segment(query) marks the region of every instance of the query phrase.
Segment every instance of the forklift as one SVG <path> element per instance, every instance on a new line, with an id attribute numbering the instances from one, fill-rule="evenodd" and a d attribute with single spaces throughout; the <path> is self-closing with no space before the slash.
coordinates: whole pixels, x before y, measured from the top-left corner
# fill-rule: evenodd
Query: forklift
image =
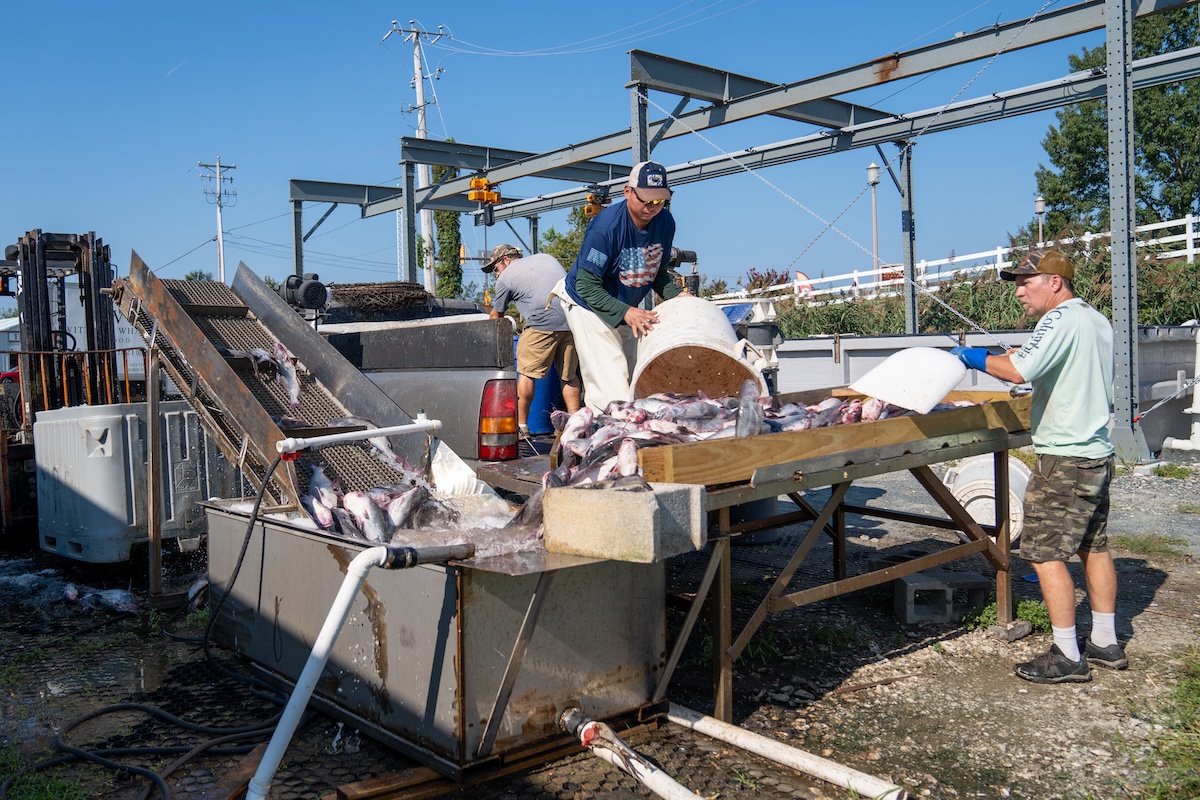
<path id="1" fill-rule="evenodd" d="M 0 383 L 3 429 L 0 433 L 0 534 L 5 542 L 28 531 L 37 531 L 36 470 L 33 445 L 33 422 L 38 411 L 81 405 L 129 401 L 129 384 L 118 382 L 116 340 L 113 305 L 107 293 L 114 277 L 109 248 L 94 234 L 55 234 L 36 229 L 26 233 L 16 244 L 7 246 L 0 264 L 0 296 L 16 297 L 19 314 L 20 347 L 16 380 Z M 85 328 L 75 333 L 69 330 L 67 308 L 71 301 L 83 305 Z M 78 297 L 67 298 L 69 276 L 78 278 Z"/>

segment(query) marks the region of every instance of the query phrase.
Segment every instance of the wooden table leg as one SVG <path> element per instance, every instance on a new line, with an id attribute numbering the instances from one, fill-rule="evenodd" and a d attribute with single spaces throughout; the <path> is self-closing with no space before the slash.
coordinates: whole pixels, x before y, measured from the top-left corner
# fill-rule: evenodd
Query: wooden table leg
<path id="1" fill-rule="evenodd" d="M 730 656 L 732 619 L 731 564 L 730 544 L 728 539 L 714 541 L 713 546 L 723 548 L 719 567 L 714 582 L 712 620 L 713 642 L 714 704 L 713 717 L 725 722 L 733 722 L 733 660 Z"/>
<path id="2" fill-rule="evenodd" d="M 1013 601 L 1011 567 L 1010 496 L 1008 451 L 998 449 L 994 454 L 994 466 L 995 506 L 997 537 L 996 542 L 1002 558 L 1002 564 L 997 566 L 996 578 L 997 622 L 1001 625 L 1007 625 L 1013 622 Z"/>

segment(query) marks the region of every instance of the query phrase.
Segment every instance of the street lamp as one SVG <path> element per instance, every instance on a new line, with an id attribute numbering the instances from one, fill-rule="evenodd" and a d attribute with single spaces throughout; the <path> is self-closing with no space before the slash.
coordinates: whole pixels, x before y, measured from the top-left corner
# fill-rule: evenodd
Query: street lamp
<path id="1" fill-rule="evenodd" d="M 1039 195 L 1035 200 L 1035 213 L 1038 217 L 1039 233 L 1039 246 L 1044 242 L 1043 225 L 1046 208 L 1045 198 Z"/>
<path id="2" fill-rule="evenodd" d="M 867 179 L 871 189 L 872 233 L 872 252 L 873 260 L 872 264 L 873 270 L 879 270 L 878 245 L 877 200 L 877 187 L 880 181 L 880 167 L 873 162 L 867 167 Z"/>

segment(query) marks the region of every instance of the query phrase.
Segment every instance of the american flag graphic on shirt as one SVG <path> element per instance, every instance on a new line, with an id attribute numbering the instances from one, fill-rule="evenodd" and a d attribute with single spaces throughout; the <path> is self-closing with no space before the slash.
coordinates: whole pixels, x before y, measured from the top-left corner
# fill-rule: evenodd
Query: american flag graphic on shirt
<path id="1" fill-rule="evenodd" d="M 663 253 L 663 245 L 655 243 L 644 248 L 628 248 L 622 251 L 618 259 L 618 276 L 622 285 L 630 287 L 640 287 L 652 283 L 659 269 Z"/>

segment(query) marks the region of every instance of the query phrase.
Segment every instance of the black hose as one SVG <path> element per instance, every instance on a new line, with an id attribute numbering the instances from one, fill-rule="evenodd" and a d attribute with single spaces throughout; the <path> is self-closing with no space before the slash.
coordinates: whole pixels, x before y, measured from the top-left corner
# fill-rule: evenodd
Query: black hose
<path id="1" fill-rule="evenodd" d="M 211 607 L 209 619 L 203 635 L 203 646 L 206 659 L 223 674 L 233 679 L 263 690 L 271 701 L 281 705 L 286 704 L 286 697 L 279 695 L 276 687 L 262 680 L 241 674 L 230 669 L 216 659 L 211 650 L 211 634 L 216 622 L 231 592 L 243 565 L 260 509 L 269 481 L 281 462 L 283 455 L 277 454 L 265 474 L 250 513 L 250 517 L 239 554 L 228 582 L 215 607 Z"/>
<path id="2" fill-rule="evenodd" d="M 8 776 L 0 786 L 0 800 L 7 798 L 9 788 L 19 778 L 30 773 L 78 760 L 85 760 L 112 769 L 129 772 L 146 778 L 150 783 L 139 796 L 146 799 L 155 789 L 166 800 L 170 800 L 171 794 L 165 779 L 197 754 L 227 742 L 270 735 L 283 711 L 264 722 L 233 729 L 203 726 L 191 723 L 155 707 L 131 703 L 123 703 L 106 707 L 80 716 L 68 723 L 56 737 L 56 747 L 65 754 L 46 760 Z M 221 734 L 216 738 L 192 747 L 130 748 L 95 751 L 88 751 L 67 743 L 64 738 L 68 732 L 88 720 L 118 711 L 141 711 L 193 732 L 204 734 Z M 226 676 L 267 691 L 253 693 L 279 705 L 286 702 L 275 687 L 264 681 L 235 672 L 216 659 L 209 647 L 214 624 L 240 572 L 269 482 L 282 460 L 282 455 L 276 455 L 264 477 L 258 491 L 239 555 L 225 591 L 212 611 L 202 639 L 206 659 Z M 183 752 L 182 756 L 160 773 L 111 760 L 108 756 L 123 755 L 161 755 Z M 241 752 L 248 752 L 247 748 L 236 748 Z"/>

